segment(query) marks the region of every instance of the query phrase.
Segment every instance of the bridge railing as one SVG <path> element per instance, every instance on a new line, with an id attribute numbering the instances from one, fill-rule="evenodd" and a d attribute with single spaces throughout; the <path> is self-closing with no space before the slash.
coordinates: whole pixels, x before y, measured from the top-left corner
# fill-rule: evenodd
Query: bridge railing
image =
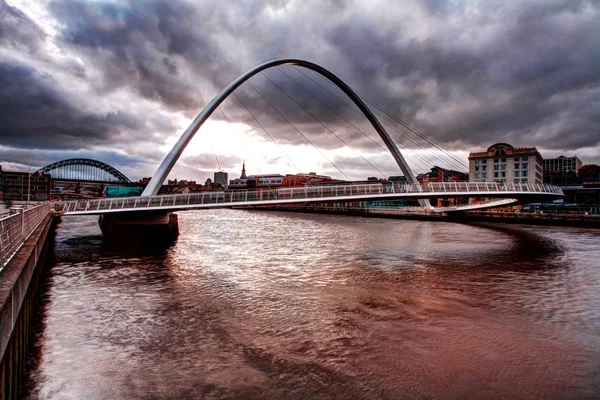
<path id="1" fill-rule="evenodd" d="M 558 187 L 546 184 L 532 183 L 510 183 L 488 182 L 434 182 L 418 185 L 426 192 L 487 192 L 504 192 L 508 191 L 513 192 L 518 192 L 541 193 L 563 194 L 562 190 Z"/>
<path id="2" fill-rule="evenodd" d="M 212 192 L 205 192 L 171 195 L 162 195 L 145 197 L 111 198 L 72 201 L 57 203 L 56 207 L 57 211 L 70 212 L 92 212 L 127 209 L 140 209 L 174 207 L 184 207 L 190 205 L 239 203 L 243 203 L 279 200 L 300 200 L 315 201 L 325 198 L 332 198 L 400 193 L 435 193 L 435 197 L 445 193 L 455 196 L 463 193 L 472 196 L 480 193 L 483 198 L 487 193 L 510 192 L 562 194 L 562 190 L 554 186 L 530 183 L 514 183 L 504 184 L 492 182 L 445 182 L 441 183 L 410 184 L 404 185 L 385 183 L 375 183 L 371 184 L 319 186 L 290 188 L 275 188 L 267 190 Z"/>
<path id="3" fill-rule="evenodd" d="M 8 263 L 29 237 L 44 219 L 54 208 L 54 204 L 50 203 L 44 203 L 28 208 L 24 208 L 12 209 L 9 215 L 0 218 L 0 270 Z"/>

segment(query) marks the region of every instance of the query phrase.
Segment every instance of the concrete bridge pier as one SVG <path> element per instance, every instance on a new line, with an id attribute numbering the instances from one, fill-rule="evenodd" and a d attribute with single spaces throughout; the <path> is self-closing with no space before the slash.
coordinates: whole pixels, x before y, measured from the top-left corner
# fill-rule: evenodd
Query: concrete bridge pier
<path id="1" fill-rule="evenodd" d="M 144 246 L 148 244 L 167 243 L 171 242 L 177 238 L 179 234 L 178 221 L 177 214 L 163 211 L 148 211 L 146 212 L 118 213 L 109 213 L 100 215 L 98 222 L 106 242 L 112 245 L 122 245 L 126 247 L 138 245 Z"/>

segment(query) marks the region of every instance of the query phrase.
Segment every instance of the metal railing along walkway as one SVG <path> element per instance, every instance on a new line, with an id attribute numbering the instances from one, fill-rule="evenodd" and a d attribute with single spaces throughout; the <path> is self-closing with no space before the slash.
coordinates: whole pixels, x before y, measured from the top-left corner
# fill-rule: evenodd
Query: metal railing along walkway
<path id="1" fill-rule="evenodd" d="M 9 214 L 6 214 L 0 217 L 0 270 L 7 264 L 48 214 L 54 210 L 54 203 L 43 203 L 29 208 L 21 208 L 11 209 Z"/>
<path id="2" fill-rule="evenodd" d="M 467 204 L 463 204 L 455 206 L 436 207 L 435 212 L 444 212 L 463 211 L 480 210 L 499 207 L 508 206 L 512 205 L 517 202 L 517 199 L 511 198 L 490 198 L 483 202 L 478 202 Z"/>
<path id="3" fill-rule="evenodd" d="M 450 196 L 481 197 L 504 197 L 543 194 L 559 197 L 563 195 L 561 188 L 542 184 L 524 184 L 513 183 L 509 184 L 464 182 L 446 182 L 442 183 L 411 184 L 403 185 L 378 183 L 354 185 L 338 185 L 272 189 L 211 192 L 204 192 L 176 195 L 164 195 L 141 197 L 109 198 L 61 202 L 56 204 L 56 210 L 72 215 L 97 214 L 125 211 L 172 209 L 205 208 L 220 206 L 226 207 L 252 205 L 286 203 L 298 203 L 310 201 L 344 201 L 393 198 L 424 198 Z"/>

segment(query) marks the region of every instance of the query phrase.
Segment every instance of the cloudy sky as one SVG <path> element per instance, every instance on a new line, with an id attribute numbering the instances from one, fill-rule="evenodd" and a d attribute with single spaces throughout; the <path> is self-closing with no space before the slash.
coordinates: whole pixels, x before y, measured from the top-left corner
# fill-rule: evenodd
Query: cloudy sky
<path id="1" fill-rule="evenodd" d="M 600 163 L 600 1 L 590 0 L 443 1 L 259 0 L 239 2 L 150 0 L 146 1 L 56 1 L 0 0 L 0 163 L 6 169 L 28 169 L 30 149 L 33 169 L 65 158 L 86 157 L 108 162 L 133 179 L 151 176 L 178 137 L 203 107 L 233 79 L 262 62 L 285 57 L 306 59 L 329 69 L 361 94 L 447 150 L 428 150 L 427 142 L 415 134 L 400 131 L 398 122 L 383 116 L 384 122 L 418 173 L 435 163 L 453 167 L 465 162 L 468 152 L 498 142 L 537 146 L 544 156 L 577 155 L 586 163 Z M 353 178 L 399 173 L 389 154 L 385 154 L 375 132 L 332 85 L 310 71 L 288 66 L 260 73 L 228 98 L 191 142 L 170 176 L 203 180 L 220 168 L 236 177 L 244 159 L 249 173 L 314 171 Z"/>

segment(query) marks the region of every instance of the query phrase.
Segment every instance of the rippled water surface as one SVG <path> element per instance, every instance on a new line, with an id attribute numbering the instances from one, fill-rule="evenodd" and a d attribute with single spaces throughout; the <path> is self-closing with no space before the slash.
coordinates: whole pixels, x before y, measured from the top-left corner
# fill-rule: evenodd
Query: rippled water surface
<path id="1" fill-rule="evenodd" d="M 180 213 L 180 238 L 168 249 L 117 251 L 104 248 L 95 218 L 64 218 L 57 232 L 56 252 L 45 291 L 42 316 L 25 388 L 27 398 L 116 399 L 141 398 L 278 398 L 295 399 L 344 398 L 350 399 L 453 398 L 600 398 L 600 230 L 500 225 L 477 225 L 283 213 L 216 210 Z"/>

